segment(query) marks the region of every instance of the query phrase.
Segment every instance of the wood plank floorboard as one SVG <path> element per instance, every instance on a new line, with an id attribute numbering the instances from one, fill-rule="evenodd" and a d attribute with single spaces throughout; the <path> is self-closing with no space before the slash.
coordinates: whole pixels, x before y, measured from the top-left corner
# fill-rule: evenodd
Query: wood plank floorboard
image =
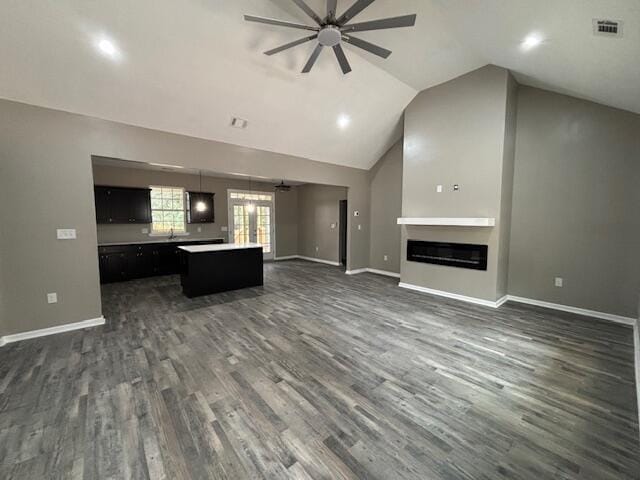
<path id="1" fill-rule="evenodd" d="M 265 286 L 192 299 L 182 296 L 178 277 L 169 276 L 102 286 L 105 326 L 11 344 L 0 350 L 0 479 L 345 479 L 454 480 L 544 479 L 639 480 L 640 476 L 640 447 L 634 375 L 632 330 L 626 326 L 533 307 L 508 304 L 497 310 L 399 289 L 396 280 L 370 274 L 347 276 L 339 268 L 297 260 L 265 264 Z"/>

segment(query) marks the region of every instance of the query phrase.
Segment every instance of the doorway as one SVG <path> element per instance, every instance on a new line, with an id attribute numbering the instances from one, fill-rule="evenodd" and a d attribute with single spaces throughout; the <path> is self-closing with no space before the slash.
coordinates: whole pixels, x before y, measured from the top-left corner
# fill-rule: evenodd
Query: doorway
<path id="1" fill-rule="evenodd" d="M 348 209 L 347 200 L 340 200 L 339 211 L 339 256 L 341 264 L 346 267 L 347 263 L 347 231 L 348 213 Z"/>
<path id="2" fill-rule="evenodd" d="M 262 192 L 234 190 L 228 189 L 228 208 L 229 242 L 241 244 L 252 243 L 260 243 L 263 248 L 263 256 L 266 261 L 274 259 L 275 247 L 274 194 L 270 192 Z"/>

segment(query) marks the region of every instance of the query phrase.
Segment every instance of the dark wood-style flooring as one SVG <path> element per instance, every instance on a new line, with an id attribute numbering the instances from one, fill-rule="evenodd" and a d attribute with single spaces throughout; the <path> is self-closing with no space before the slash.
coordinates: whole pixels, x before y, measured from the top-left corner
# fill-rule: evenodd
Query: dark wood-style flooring
<path id="1" fill-rule="evenodd" d="M 632 331 L 624 326 L 531 307 L 508 305 L 496 310 L 401 290 L 393 279 L 367 274 L 346 277 L 338 268 L 300 261 L 265 265 L 266 286 L 189 300 L 181 295 L 178 277 L 165 277 L 103 286 L 103 308 L 109 323 L 101 327 L 12 344 L 0 349 L 0 479 L 202 479 L 206 478 L 325 479 L 565 479 L 620 480 L 640 478 L 640 448 L 633 368 Z"/>

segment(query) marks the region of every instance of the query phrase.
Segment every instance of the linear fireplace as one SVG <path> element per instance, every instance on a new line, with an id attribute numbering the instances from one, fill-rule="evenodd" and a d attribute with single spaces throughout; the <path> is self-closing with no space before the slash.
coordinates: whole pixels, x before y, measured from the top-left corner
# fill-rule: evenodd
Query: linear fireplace
<path id="1" fill-rule="evenodd" d="M 478 270 L 487 270 L 487 263 L 488 245 L 482 245 L 424 241 L 412 240 L 408 240 L 407 247 L 407 261 L 419 262 L 426 263 Z"/>

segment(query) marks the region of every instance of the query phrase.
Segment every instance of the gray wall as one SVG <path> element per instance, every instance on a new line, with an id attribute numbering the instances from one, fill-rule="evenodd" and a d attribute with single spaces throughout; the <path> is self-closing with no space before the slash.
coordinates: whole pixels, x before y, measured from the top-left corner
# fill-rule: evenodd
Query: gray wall
<path id="1" fill-rule="evenodd" d="M 0 179 L 2 231 L 0 285 L 4 287 L 2 309 L 2 334 L 22 332 L 94 318 L 101 315 L 101 308 L 97 258 L 97 246 L 91 162 L 91 155 L 149 162 L 174 164 L 228 174 L 242 174 L 348 187 L 349 209 L 363 212 L 357 222 L 364 226 L 360 231 L 350 215 L 348 237 L 349 269 L 368 267 L 369 253 L 369 180 L 367 171 L 328 164 L 285 155 L 156 131 L 8 101 L 0 100 Z M 55 230 L 60 227 L 77 228 L 78 239 L 73 241 L 56 241 Z M 46 304 L 46 293 L 56 291 L 60 301 L 54 305 Z"/>
<path id="2" fill-rule="evenodd" d="M 99 165 L 94 165 L 93 170 L 94 183 L 97 185 L 143 187 L 158 185 L 177 186 L 196 191 L 200 188 L 199 175 L 137 168 L 127 168 Z M 215 193 L 214 202 L 215 223 L 192 225 L 187 223 L 187 230 L 190 238 L 215 238 L 220 237 L 229 240 L 228 233 L 221 230 L 221 226 L 228 226 L 228 213 L 227 190 L 232 189 L 264 191 L 274 192 L 274 183 L 251 182 L 241 179 L 223 178 L 205 175 L 202 178 L 202 190 Z M 276 256 L 294 255 L 297 251 L 297 192 L 295 187 L 289 192 L 278 192 L 275 197 Z M 125 225 L 97 225 L 98 243 L 105 243 L 135 241 L 150 241 L 149 235 L 141 233 L 142 228 L 151 226 Z"/>
<path id="3" fill-rule="evenodd" d="M 402 208 L 402 194 L 403 144 L 400 140 L 378 161 L 370 171 L 371 179 L 371 218 L 370 222 L 371 230 L 370 253 L 369 267 L 375 269 L 396 273 L 400 273 L 401 229 L 397 222 L 397 218 L 401 216 Z M 388 260 L 383 260 L 386 255 Z"/>
<path id="4" fill-rule="evenodd" d="M 519 94 L 509 284 L 510 294 L 636 318 L 638 293 L 640 289 L 640 167 L 640 116 L 578 99 L 528 87 L 520 87 Z M 564 277 L 564 288 L 554 287 L 555 276 Z"/>
<path id="5" fill-rule="evenodd" d="M 496 298 L 499 299 L 508 294 L 508 277 L 512 209 L 513 187 L 515 160 L 515 152 L 517 125 L 517 99 L 518 85 L 511 75 L 509 75 L 507 87 L 506 110 L 501 185 L 501 200 L 499 224 L 499 238 Z"/>
<path id="6" fill-rule="evenodd" d="M 337 187 L 321 185 L 303 185 L 298 188 L 298 253 L 303 256 L 321 259 L 333 262 L 339 262 L 339 201 L 347 199 L 347 189 L 343 187 Z"/>
<path id="7" fill-rule="evenodd" d="M 493 66 L 487 66 L 448 82 L 421 92 L 408 107 L 405 113 L 405 122 L 402 214 L 406 217 L 496 217 L 496 226 L 492 228 L 444 227 L 406 227 L 402 229 L 401 278 L 402 282 L 491 301 L 498 299 L 498 277 L 506 272 L 499 259 L 506 259 L 505 254 L 499 255 L 502 224 L 502 195 L 510 191 L 509 187 L 502 188 L 504 174 L 508 183 L 508 173 L 503 164 L 510 154 L 504 150 L 512 140 L 507 138 L 507 121 L 512 121 L 507 112 L 514 85 L 507 70 Z M 408 238 L 419 240 L 487 244 L 489 248 L 488 271 L 476 271 L 405 261 L 406 242 Z M 444 186 L 444 193 L 435 193 L 438 183 Z M 460 184 L 460 191 L 453 192 L 453 184 Z"/>

